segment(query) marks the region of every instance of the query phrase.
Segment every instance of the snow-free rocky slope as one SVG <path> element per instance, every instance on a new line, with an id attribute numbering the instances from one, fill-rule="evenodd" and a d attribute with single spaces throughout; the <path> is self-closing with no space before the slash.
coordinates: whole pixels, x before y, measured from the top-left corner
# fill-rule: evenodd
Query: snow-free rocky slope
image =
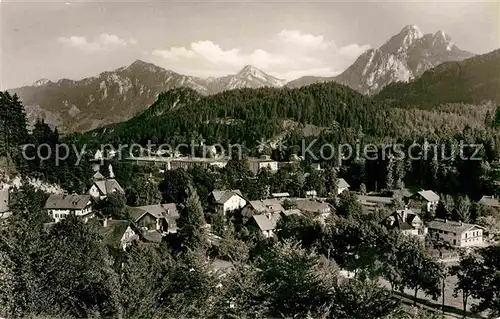
<path id="1" fill-rule="evenodd" d="M 396 82 L 405 82 L 417 78 L 427 70 L 445 62 L 454 61 L 460 61 L 473 56 L 474 54 L 460 49 L 452 42 L 451 37 L 442 31 L 431 34 L 423 34 L 416 25 L 410 25 L 405 27 L 378 49 L 370 49 L 366 51 L 348 68 L 338 76 L 330 78 L 305 77 L 289 82 L 286 86 L 295 87 L 317 82 L 334 81 L 344 84 L 364 94 L 375 94 L 388 84 Z"/>
<path id="2" fill-rule="evenodd" d="M 18 94 L 25 105 L 30 122 L 33 123 L 38 118 L 42 118 L 47 123 L 53 126 L 58 126 L 60 130 L 64 132 L 85 131 L 109 124 L 127 120 L 145 109 L 155 101 L 159 93 L 175 88 L 185 87 L 193 89 L 202 94 L 206 95 L 237 88 L 282 87 L 285 82 L 267 74 L 253 66 L 246 66 L 237 74 L 216 78 L 205 79 L 183 75 L 164 69 L 153 64 L 137 60 L 129 66 L 101 73 L 97 76 L 77 81 L 65 79 L 54 82 L 44 79 L 36 81 L 33 85 L 9 90 L 9 92 Z"/>

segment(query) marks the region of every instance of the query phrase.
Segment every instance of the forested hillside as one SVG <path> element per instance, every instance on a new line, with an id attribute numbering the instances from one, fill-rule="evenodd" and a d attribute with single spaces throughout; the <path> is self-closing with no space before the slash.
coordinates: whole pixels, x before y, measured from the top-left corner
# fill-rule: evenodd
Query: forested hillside
<path id="1" fill-rule="evenodd" d="M 474 104 L 478 104 L 486 101 L 491 101 L 500 102 L 500 49 L 486 54 L 474 57 L 460 62 L 446 62 L 424 73 L 419 79 L 406 83 L 394 83 L 384 88 L 375 98 L 379 101 L 388 100 L 399 106 L 415 106 L 421 108 L 431 108 L 443 103 L 458 102 Z"/>
<path id="2" fill-rule="evenodd" d="M 144 142 L 149 139 L 161 142 L 168 142 L 177 137 L 183 141 L 191 138 L 204 137 L 209 143 L 218 142 L 245 142 L 252 147 L 261 137 L 270 138 L 283 132 L 283 121 L 287 119 L 296 122 L 302 127 L 308 124 L 329 129 L 337 136 L 336 140 L 342 139 L 340 132 L 347 129 L 360 130 L 374 136 L 391 132 L 391 124 L 386 122 L 383 105 L 374 103 L 371 99 L 345 86 L 334 83 L 323 83 L 296 89 L 274 89 L 270 88 L 254 89 L 241 89 L 224 92 L 216 95 L 204 97 L 189 89 L 176 89 L 161 94 L 156 102 L 146 111 L 129 121 L 92 132 L 90 136 L 94 137 L 99 136 L 110 142 Z"/>

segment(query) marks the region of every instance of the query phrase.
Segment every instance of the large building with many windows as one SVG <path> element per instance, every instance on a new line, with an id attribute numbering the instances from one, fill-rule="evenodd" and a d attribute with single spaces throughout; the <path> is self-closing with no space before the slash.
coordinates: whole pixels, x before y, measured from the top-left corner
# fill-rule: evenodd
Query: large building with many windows
<path id="1" fill-rule="evenodd" d="M 428 223 L 428 231 L 431 236 L 435 238 L 441 239 L 453 246 L 460 247 L 466 247 L 483 246 L 483 232 L 484 228 L 476 225 L 459 222 L 436 219 Z"/>

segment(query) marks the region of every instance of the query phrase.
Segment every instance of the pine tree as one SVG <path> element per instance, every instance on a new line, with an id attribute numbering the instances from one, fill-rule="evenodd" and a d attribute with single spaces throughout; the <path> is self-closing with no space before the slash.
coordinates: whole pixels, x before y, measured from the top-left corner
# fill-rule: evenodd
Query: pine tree
<path id="1" fill-rule="evenodd" d="M 395 176 L 394 170 L 395 172 L 394 165 L 394 161 L 391 159 L 390 159 L 386 169 L 386 174 L 385 185 L 388 190 L 394 189 L 394 174 Z"/>
<path id="2" fill-rule="evenodd" d="M 486 127 L 488 128 L 492 126 L 493 122 L 492 116 L 490 111 L 489 109 L 486 113 L 484 122 L 485 126 Z"/>
<path id="3" fill-rule="evenodd" d="M 500 126 L 500 106 L 497 106 L 495 113 L 495 119 L 494 117 L 492 125 L 494 129 L 495 128 L 496 128 Z"/>
<path id="4" fill-rule="evenodd" d="M 200 200 L 195 190 L 191 186 L 190 188 L 189 195 L 185 202 L 179 206 L 180 216 L 177 222 L 178 229 L 177 233 L 183 246 L 193 250 L 204 247 L 207 241 L 207 236 L 205 227 L 205 222 L 203 210 Z"/>
<path id="5" fill-rule="evenodd" d="M 20 154 L 19 146 L 24 144 L 26 142 L 28 135 L 26 114 L 23 106 L 17 95 L 11 96 L 7 91 L 3 92 L 0 91 L 0 149 L 6 150 L 4 154 L 0 153 L 0 156 L 5 155 L 9 159 L 8 164 L 13 161 L 19 163 L 21 159 Z"/>
<path id="6" fill-rule="evenodd" d="M 465 197 L 459 196 L 457 202 L 455 206 L 455 212 L 456 214 L 455 219 L 466 223 L 470 222 L 470 217 L 471 213 L 470 210 L 471 203 L 468 197 L 464 196 Z"/>

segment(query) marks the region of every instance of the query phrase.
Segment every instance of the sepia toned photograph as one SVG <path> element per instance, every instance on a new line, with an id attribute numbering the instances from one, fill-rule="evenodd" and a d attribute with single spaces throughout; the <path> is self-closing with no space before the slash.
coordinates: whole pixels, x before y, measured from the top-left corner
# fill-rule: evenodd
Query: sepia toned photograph
<path id="1" fill-rule="evenodd" d="M 0 0 L 0 319 L 35 318 L 168 319 L 172 318 L 263 319 L 450 319 L 461 318 L 500 319 L 500 0 L 436 1 L 236 0 L 179 1 L 135 0 Z"/>

